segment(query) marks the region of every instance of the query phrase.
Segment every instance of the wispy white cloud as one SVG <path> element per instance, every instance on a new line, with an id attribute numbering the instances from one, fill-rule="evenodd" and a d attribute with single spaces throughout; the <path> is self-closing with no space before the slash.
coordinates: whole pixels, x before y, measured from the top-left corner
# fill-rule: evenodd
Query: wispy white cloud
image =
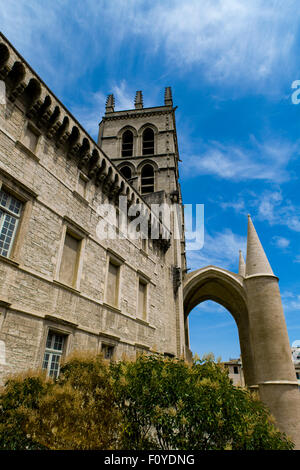
<path id="1" fill-rule="evenodd" d="M 286 226 L 293 231 L 300 232 L 300 208 L 294 205 L 291 201 L 284 199 L 281 191 L 264 191 L 256 201 L 258 210 L 258 214 L 257 215 L 260 220 L 265 220 L 271 225 L 281 225 Z"/>
<path id="2" fill-rule="evenodd" d="M 211 141 L 207 143 L 198 143 L 197 148 L 200 148 L 199 155 L 194 155 L 190 154 L 183 157 L 182 172 L 191 177 L 196 177 L 200 175 L 210 175 L 227 180 L 239 181 L 250 180 L 262 180 L 282 183 L 290 179 L 290 175 L 287 167 L 291 160 L 297 156 L 299 151 L 299 142 L 292 143 L 275 139 L 260 143 L 252 136 L 248 145 L 241 146 L 221 143 L 216 141 Z"/>
<path id="3" fill-rule="evenodd" d="M 285 249 L 290 245 L 290 240 L 287 239 L 287 238 L 279 236 L 274 236 L 271 241 L 273 245 L 277 246 L 279 248 L 284 250 Z"/>
<path id="4" fill-rule="evenodd" d="M 158 0 L 115 0 L 111 2 L 103 0 L 91 0 L 67 2 L 60 0 L 55 2 L 35 0 L 10 0 L 2 3 L 0 10 L 0 18 L 5 32 L 27 55 L 39 54 L 40 58 L 45 56 L 45 50 L 49 51 L 49 45 L 61 58 L 66 57 L 65 62 L 60 61 L 59 66 L 67 72 L 79 76 L 84 71 L 103 60 L 112 60 L 119 55 L 125 40 L 128 47 L 128 53 L 140 43 L 146 56 L 160 55 L 166 62 L 169 69 L 178 70 L 182 73 L 190 73 L 190 67 L 200 65 L 202 76 L 213 83 L 220 82 L 224 85 L 235 85 L 237 90 L 254 83 L 256 89 L 272 90 L 272 86 L 296 63 L 295 41 L 299 25 L 297 14 L 298 4 L 296 0 L 254 0 L 246 2 L 242 0 L 185 0 L 166 0 L 162 3 Z M 45 69 L 49 65 L 45 57 L 44 64 Z"/>
<path id="5" fill-rule="evenodd" d="M 132 109 L 134 104 L 134 97 L 129 89 L 129 88 L 125 80 L 122 80 L 120 84 L 117 84 L 112 87 L 112 91 L 114 95 L 115 99 L 116 106 L 115 110 L 123 110 Z"/>
<path id="6" fill-rule="evenodd" d="M 241 213 L 245 211 L 245 204 L 244 200 L 240 199 L 236 201 L 226 202 L 222 202 L 220 203 L 220 207 L 225 210 L 229 209 L 233 209 L 235 211 L 239 213 Z"/>
<path id="7" fill-rule="evenodd" d="M 98 126 L 101 119 L 105 111 L 105 107 L 106 97 L 101 91 L 86 96 L 86 104 L 80 106 L 76 105 L 70 106 L 70 110 L 85 129 L 95 140 L 97 140 L 98 130 Z"/>
<path id="8" fill-rule="evenodd" d="M 199 306 L 195 307 L 194 312 L 193 314 L 197 315 L 197 316 L 208 313 L 228 313 L 226 309 L 224 307 L 217 303 L 213 301 L 208 300 L 200 304 Z"/>
<path id="9" fill-rule="evenodd" d="M 188 265 L 192 270 L 201 268 L 207 265 L 212 265 L 221 266 L 226 269 L 232 269 L 236 271 L 238 267 L 239 251 L 241 249 L 245 255 L 246 251 L 246 237 L 233 233 L 230 229 L 226 229 L 222 232 L 215 233 L 213 234 L 205 233 L 204 242 L 204 246 L 201 250 L 195 251 L 187 251 L 187 257 Z"/>
<path id="10" fill-rule="evenodd" d="M 70 106 L 70 109 L 74 115 L 95 140 L 97 140 L 99 122 L 104 114 L 107 95 L 105 95 L 100 91 L 95 93 L 87 94 L 84 98 L 85 104 L 79 106 L 77 105 Z M 114 94 L 115 100 L 115 109 L 133 109 L 134 97 L 126 82 L 124 80 L 119 83 L 114 84 L 110 86 L 109 91 Z"/>
<path id="11" fill-rule="evenodd" d="M 300 232 L 300 207 L 285 197 L 283 191 L 278 188 L 274 190 L 266 190 L 256 193 L 252 191 L 242 191 L 236 196 L 236 200 L 227 202 L 221 201 L 219 204 L 222 209 L 227 210 L 233 210 L 239 214 L 244 215 L 250 212 L 252 216 L 255 216 L 255 219 L 266 222 L 270 225 L 273 226 L 277 225 L 286 227 L 295 232 Z M 285 237 L 274 235 L 271 243 L 279 248 L 287 248 L 291 241 Z"/>
<path id="12" fill-rule="evenodd" d="M 300 295 L 289 291 L 286 291 L 281 294 L 282 299 L 283 307 L 285 311 L 289 312 L 293 311 L 300 312 Z"/>
<path id="13" fill-rule="evenodd" d="M 153 2 L 153 7 L 147 13 L 139 24 L 142 29 L 152 33 L 151 34 L 157 47 L 162 45 L 166 50 L 170 63 L 180 68 L 196 64 L 203 65 L 203 74 L 213 82 L 222 81 L 223 85 L 229 82 L 239 84 L 240 88 L 251 82 L 261 84 L 264 79 L 270 78 L 275 71 L 280 72 L 286 71 L 291 65 L 291 56 L 298 29 L 298 21 L 295 14 L 298 6 L 296 0 L 287 0 L 283 1 L 271 0 L 266 3 L 262 0 L 254 0 L 247 2 L 240 0 L 229 0 L 225 2 L 220 0 L 189 0 L 184 2 L 171 0 L 173 1 Z"/>

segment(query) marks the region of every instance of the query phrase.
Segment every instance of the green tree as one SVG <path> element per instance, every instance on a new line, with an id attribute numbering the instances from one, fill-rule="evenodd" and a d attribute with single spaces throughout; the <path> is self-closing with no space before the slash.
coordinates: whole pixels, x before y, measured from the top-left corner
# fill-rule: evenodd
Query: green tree
<path id="1" fill-rule="evenodd" d="M 36 450 L 45 448 L 41 444 L 34 440 L 33 438 L 26 430 L 29 420 L 29 414 L 38 408 L 39 399 L 48 392 L 50 384 L 43 375 L 36 375 L 32 373 L 26 376 L 22 375 L 16 376 L 8 380 L 5 387 L 0 395 L 0 449 L 5 450 Z"/>
<path id="2" fill-rule="evenodd" d="M 37 441 L 48 448 L 54 450 L 99 450 L 116 448 L 119 431 L 120 415 L 115 403 L 114 391 L 108 365 L 100 356 L 80 354 L 72 357 L 61 369 L 59 378 L 53 385 L 50 392 L 40 398 L 38 408 L 31 413 L 27 430 L 34 435 Z"/>
<path id="3" fill-rule="evenodd" d="M 115 381 L 115 385 L 119 407 L 123 417 L 122 446 L 127 449 L 165 449 L 198 450 L 231 449 L 236 450 L 291 449 L 293 446 L 287 438 L 276 429 L 273 420 L 265 406 L 259 401 L 256 395 L 243 388 L 234 387 L 223 367 L 212 360 L 196 361 L 191 365 L 182 360 L 173 360 L 155 356 L 141 356 L 134 362 L 113 363 L 111 367 Z"/>
<path id="4" fill-rule="evenodd" d="M 155 449 L 203 450 L 218 449 L 249 450 L 292 449 L 293 445 L 286 436 L 278 431 L 270 414 L 254 393 L 244 388 L 233 386 L 226 371 L 221 364 L 216 364 L 211 357 L 188 364 L 182 360 L 164 358 L 158 355 L 141 356 L 135 361 L 123 361 L 110 364 L 100 356 L 82 354 L 71 357 L 62 367 L 58 380 L 49 380 L 42 374 L 28 374 L 10 379 L 0 394 L 0 449 L 51 449 L 55 450 L 76 449 L 126 449 L 130 450 Z"/>

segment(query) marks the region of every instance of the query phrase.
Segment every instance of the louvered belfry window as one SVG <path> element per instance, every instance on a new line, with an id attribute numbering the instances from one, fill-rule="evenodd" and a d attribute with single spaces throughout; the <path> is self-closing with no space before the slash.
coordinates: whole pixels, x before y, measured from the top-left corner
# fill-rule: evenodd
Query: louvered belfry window
<path id="1" fill-rule="evenodd" d="M 154 192 L 154 170 L 152 165 L 148 164 L 147 164 L 142 168 L 141 175 L 141 193 L 144 194 Z"/>
<path id="2" fill-rule="evenodd" d="M 123 134 L 122 137 L 122 157 L 129 157 L 133 156 L 133 134 L 130 130 L 126 130 Z"/>
<path id="3" fill-rule="evenodd" d="M 121 174 L 127 179 L 131 179 L 132 175 L 131 168 L 129 166 L 125 166 L 120 169 Z"/>
<path id="4" fill-rule="evenodd" d="M 143 155 L 153 155 L 154 153 L 154 133 L 152 129 L 147 127 L 143 133 Z"/>

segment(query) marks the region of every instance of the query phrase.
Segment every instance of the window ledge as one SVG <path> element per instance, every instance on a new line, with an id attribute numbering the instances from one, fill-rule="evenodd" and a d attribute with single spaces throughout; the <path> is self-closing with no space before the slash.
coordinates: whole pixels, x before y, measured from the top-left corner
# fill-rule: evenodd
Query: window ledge
<path id="1" fill-rule="evenodd" d="M 22 141 L 17 140 L 15 145 L 18 147 L 29 156 L 35 160 L 35 161 L 39 162 L 40 160 L 40 158 L 32 151 L 21 142 Z"/>
<path id="2" fill-rule="evenodd" d="M 117 307 L 105 302 L 103 302 L 102 305 L 116 312 L 117 313 L 122 313 L 121 310 Z"/>
<path id="3" fill-rule="evenodd" d="M 141 278 L 149 283 L 151 283 L 152 282 L 150 277 L 145 274 L 145 273 L 138 269 L 137 268 L 137 273 Z"/>
<path id="4" fill-rule="evenodd" d="M 116 336 L 100 331 L 99 334 L 99 336 L 115 341 L 120 341 L 121 338 L 117 336 Z"/>
<path id="5" fill-rule="evenodd" d="M 53 280 L 53 283 L 59 286 L 60 287 L 61 287 L 72 292 L 79 294 L 81 292 L 77 289 L 76 289 L 73 287 L 63 283 L 57 280 Z"/>
<path id="6" fill-rule="evenodd" d="M 138 317 L 136 317 L 135 320 L 143 325 L 147 326 L 151 326 L 150 325 L 147 321 L 143 320 Z"/>
<path id="7" fill-rule="evenodd" d="M 135 343 L 135 346 L 142 349 L 149 350 L 150 350 L 150 347 L 146 345 L 139 343 Z"/>
<path id="8" fill-rule="evenodd" d="M 75 190 L 73 190 L 73 193 L 74 197 L 75 197 L 81 202 L 87 206 L 89 205 L 89 201 L 79 193 Z"/>
<path id="9" fill-rule="evenodd" d="M 70 229 L 72 229 L 72 225 L 75 230 L 75 231 L 79 232 L 78 235 L 82 236 L 83 239 L 85 236 L 89 236 L 91 234 L 87 230 L 72 219 L 66 215 L 62 218 L 70 225 Z"/>
<path id="10" fill-rule="evenodd" d="M 4 256 L 0 255 L 0 260 L 7 263 L 8 264 L 18 267 L 19 265 L 19 263 L 15 261 L 10 258 L 8 258 Z"/>
<path id="11" fill-rule="evenodd" d="M 74 327 L 78 327 L 78 324 L 75 323 L 64 319 L 63 318 L 48 314 L 46 314 L 44 318 L 47 320 L 49 320 L 58 323 L 68 326 Z"/>
<path id="12" fill-rule="evenodd" d="M 107 250 L 106 250 L 112 259 L 112 261 L 115 261 L 119 263 L 117 264 L 123 264 L 126 260 L 119 254 L 109 247 L 108 246 Z"/>

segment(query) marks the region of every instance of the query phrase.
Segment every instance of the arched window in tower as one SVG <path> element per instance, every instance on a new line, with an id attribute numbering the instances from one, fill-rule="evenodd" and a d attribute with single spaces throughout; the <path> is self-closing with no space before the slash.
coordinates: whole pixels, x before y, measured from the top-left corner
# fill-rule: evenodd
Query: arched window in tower
<path id="1" fill-rule="evenodd" d="M 153 155 L 154 153 L 154 131 L 150 128 L 146 128 L 143 133 L 143 155 Z"/>
<path id="2" fill-rule="evenodd" d="M 130 130 L 126 130 L 123 134 L 122 137 L 122 157 L 129 157 L 133 156 L 133 134 Z"/>
<path id="3" fill-rule="evenodd" d="M 121 174 L 128 180 L 131 179 L 132 175 L 132 172 L 130 167 L 128 166 L 123 166 L 120 170 Z"/>
<path id="4" fill-rule="evenodd" d="M 154 192 L 154 170 L 152 165 L 148 164 L 147 164 L 142 168 L 141 175 L 141 193 L 144 194 Z"/>

